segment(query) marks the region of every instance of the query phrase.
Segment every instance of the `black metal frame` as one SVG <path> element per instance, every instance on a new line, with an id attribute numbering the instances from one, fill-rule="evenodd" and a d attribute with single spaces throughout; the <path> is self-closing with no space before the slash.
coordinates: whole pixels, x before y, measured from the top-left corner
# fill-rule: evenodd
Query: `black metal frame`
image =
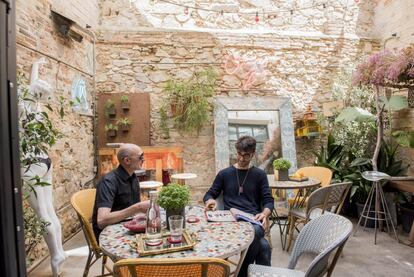
<path id="1" fill-rule="evenodd" d="M 0 115 L 1 119 L 0 124 L 0 212 L 0 276 L 26 276 L 25 257 L 23 227 L 23 220 L 20 179 L 19 149 L 18 128 L 17 95 L 16 88 L 16 62 L 15 29 L 15 1 L 11 0 L 0 0 Z"/>

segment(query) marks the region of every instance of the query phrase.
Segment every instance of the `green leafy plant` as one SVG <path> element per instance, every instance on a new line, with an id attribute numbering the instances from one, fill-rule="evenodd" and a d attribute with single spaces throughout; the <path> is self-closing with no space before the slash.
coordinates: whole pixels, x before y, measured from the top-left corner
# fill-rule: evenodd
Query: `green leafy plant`
<path id="1" fill-rule="evenodd" d="M 213 96 L 214 91 L 216 87 L 217 73 L 211 69 L 209 69 L 204 71 L 195 73 L 191 79 L 179 81 L 173 80 L 168 81 L 163 91 L 168 94 L 165 102 L 160 110 L 160 114 L 169 104 L 171 110 L 172 118 L 175 127 L 182 131 L 190 133 L 195 131 L 198 133 L 208 119 L 208 114 L 212 108 L 208 98 Z M 165 118 L 161 117 L 162 122 Z"/>
<path id="2" fill-rule="evenodd" d="M 126 126 L 124 125 L 128 126 L 131 125 L 131 122 L 129 118 L 127 117 L 123 118 L 122 118 L 117 121 L 117 125 L 119 126 L 123 125 Z"/>
<path id="3" fill-rule="evenodd" d="M 105 117 L 108 118 L 116 113 L 115 106 L 115 104 L 113 100 L 109 99 L 105 102 L 104 111 Z"/>
<path id="4" fill-rule="evenodd" d="M 190 199 L 190 191 L 188 186 L 177 184 L 179 183 L 171 183 L 162 188 L 159 194 L 158 199 L 158 204 L 162 207 L 167 210 L 178 210 L 183 208 L 189 203 Z"/>
<path id="5" fill-rule="evenodd" d="M 346 157 L 346 153 L 344 150 L 344 146 L 340 144 L 335 142 L 334 136 L 329 132 L 327 139 L 325 148 L 322 144 L 319 151 L 320 152 L 312 151 L 316 157 L 315 165 L 325 167 L 331 169 L 333 173 L 334 177 L 333 179 L 339 180 L 343 179 L 341 167 L 344 159 Z"/>
<path id="6" fill-rule="evenodd" d="M 282 158 L 280 158 L 273 161 L 273 166 L 275 170 L 286 170 L 290 169 L 291 165 L 290 161 L 287 160 Z"/>
<path id="7" fill-rule="evenodd" d="M 105 127 L 105 131 L 108 137 L 115 137 L 117 135 L 118 127 L 117 125 L 110 123 L 111 124 L 106 124 Z"/>
<path id="8" fill-rule="evenodd" d="M 128 103 L 129 101 L 129 97 L 126 95 L 122 95 L 120 99 L 121 101 L 121 103 Z"/>
<path id="9" fill-rule="evenodd" d="M 118 124 L 119 130 L 120 130 L 124 132 L 130 131 L 129 130 L 131 123 L 130 119 L 127 117 L 123 118 L 122 118 L 117 121 L 117 126 Z"/>

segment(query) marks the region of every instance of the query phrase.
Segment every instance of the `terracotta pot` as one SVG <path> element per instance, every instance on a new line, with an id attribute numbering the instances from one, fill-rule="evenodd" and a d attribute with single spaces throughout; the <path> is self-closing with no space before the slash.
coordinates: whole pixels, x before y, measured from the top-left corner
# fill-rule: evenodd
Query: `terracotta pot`
<path id="1" fill-rule="evenodd" d="M 120 124 L 119 126 L 119 130 L 123 132 L 128 132 L 130 129 L 130 125 Z"/>
<path id="2" fill-rule="evenodd" d="M 121 102 L 121 108 L 124 110 L 129 110 L 130 108 L 130 103 L 128 102 Z"/>
<path id="3" fill-rule="evenodd" d="M 107 132 L 107 136 L 110 137 L 116 137 L 117 133 L 117 130 L 108 130 Z"/>
<path id="4" fill-rule="evenodd" d="M 107 113 L 108 115 L 113 117 L 114 116 L 116 115 L 116 111 L 115 107 L 109 107 L 111 108 L 106 108 Z"/>

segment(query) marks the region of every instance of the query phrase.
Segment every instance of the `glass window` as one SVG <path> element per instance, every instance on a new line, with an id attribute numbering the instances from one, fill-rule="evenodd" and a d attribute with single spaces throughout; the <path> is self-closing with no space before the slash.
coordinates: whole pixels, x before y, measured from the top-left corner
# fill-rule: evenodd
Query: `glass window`
<path id="1" fill-rule="evenodd" d="M 235 124 L 229 124 L 229 158 L 230 164 L 234 164 L 237 160 L 237 155 L 235 147 L 235 144 L 238 138 L 247 135 L 251 136 L 255 138 L 257 143 L 256 146 L 256 153 L 252 160 L 252 164 L 256 166 L 260 165 L 259 158 L 263 151 L 264 144 L 269 138 L 268 132 L 267 125 L 257 125 Z"/>

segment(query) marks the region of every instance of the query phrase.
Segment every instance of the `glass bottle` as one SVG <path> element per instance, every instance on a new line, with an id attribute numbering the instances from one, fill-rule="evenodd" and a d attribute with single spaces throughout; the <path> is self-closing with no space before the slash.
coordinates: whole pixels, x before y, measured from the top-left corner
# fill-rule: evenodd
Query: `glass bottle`
<path id="1" fill-rule="evenodd" d="M 157 203 L 158 196 L 157 191 L 150 191 L 149 193 L 150 201 L 150 205 L 147 211 L 146 228 L 146 244 L 150 246 L 156 246 L 162 244 L 162 232 L 161 217 L 160 208 Z"/>

